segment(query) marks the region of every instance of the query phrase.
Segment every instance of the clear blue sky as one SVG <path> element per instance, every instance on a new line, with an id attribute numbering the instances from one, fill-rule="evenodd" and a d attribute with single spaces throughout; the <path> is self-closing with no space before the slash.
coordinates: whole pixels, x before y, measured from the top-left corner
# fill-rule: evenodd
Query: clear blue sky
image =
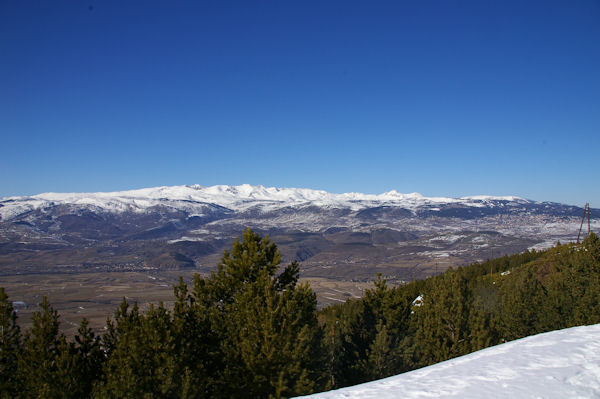
<path id="1" fill-rule="evenodd" d="M 26 195 L 49 191 L 107 191 L 178 184 L 258 184 L 283 187 L 304 187 L 337 192 L 420 192 L 427 196 L 506 195 L 600 207 L 599 163 L 600 145 L 600 2 L 596 0 L 568 1 L 448 1 L 142 1 L 4 0 L 0 2 L 0 196 Z"/>

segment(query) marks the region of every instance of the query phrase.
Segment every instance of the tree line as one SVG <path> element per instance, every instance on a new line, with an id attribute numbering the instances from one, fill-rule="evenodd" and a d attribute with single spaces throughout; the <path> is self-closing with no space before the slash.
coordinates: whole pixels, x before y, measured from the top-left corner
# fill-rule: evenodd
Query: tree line
<path id="1" fill-rule="evenodd" d="M 196 275 L 190 287 L 181 280 L 174 288 L 175 304 L 171 310 L 159 303 L 144 311 L 124 300 L 107 323 L 103 336 L 95 335 L 84 318 L 74 339 L 67 339 L 60 331 L 59 316 L 45 298 L 32 318 L 32 327 L 22 333 L 17 323 L 17 315 L 4 290 L 0 287 L 0 398 L 274 398 L 294 396 L 347 386 L 412 370 L 507 341 L 550 330 L 600 322 L 600 240 L 593 232 L 580 244 L 557 245 L 548 251 L 531 251 L 448 270 L 443 274 L 392 288 L 379 277 L 363 297 L 317 311 L 316 296 L 307 284 L 299 284 L 299 266 L 295 261 L 281 269 L 281 253 L 270 239 L 247 229 L 223 256 L 216 270 L 206 277 Z"/>

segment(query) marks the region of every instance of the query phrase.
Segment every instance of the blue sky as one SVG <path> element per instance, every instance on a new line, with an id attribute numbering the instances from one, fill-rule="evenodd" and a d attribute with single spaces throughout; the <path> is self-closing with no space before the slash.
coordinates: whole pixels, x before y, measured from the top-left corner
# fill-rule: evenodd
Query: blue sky
<path id="1" fill-rule="evenodd" d="M 333 192 L 420 192 L 427 196 L 506 195 L 600 207 L 600 188 L 597 175 L 600 144 L 600 2 L 596 1 L 225 1 L 45 1 L 5 0 L 0 3 L 0 133 L 3 146 L 0 161 L 0 196 L 27 195 L 48 191 L 107 191 L 178 184 L 241 184 L 322 189 Z"/>

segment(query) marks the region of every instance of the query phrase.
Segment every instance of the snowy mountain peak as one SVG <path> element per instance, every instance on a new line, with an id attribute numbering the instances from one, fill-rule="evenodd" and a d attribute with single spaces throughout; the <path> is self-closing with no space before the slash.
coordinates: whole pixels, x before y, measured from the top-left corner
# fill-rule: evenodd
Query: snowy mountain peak
<path id="1" fill-rule="evenodd" d="M 490 256 L 492 246 L 494 254 L 520 251 L 535 245 L 541 248 L 576 238 L 583 209 L 566 205 L 519 200 L 515 197 L 496 197 L 484 196 L 460 198 L 428 197 L 418 193 L 403 194 L 395 190 L 380 194 L 346 193 L 340 194 L 302 188 L 279 188 L 244 184 L 236 186 L 220 185 L 206 187 L 199 185 L 164 186 L 125 191 L 97 193 L 46 193 L 30 196 L 4 198 L 0 200 L 0 247 L 18 254 L 33 264 L 51 266 L 65 261 L 67 252 L 71 263 L 83 262 L 80 248 L 92 245 L 99 248 L 97 262 L 108 262 L 103 248 L 120 243 L 109 267 L 118 268 L 123 256 L 130 256 L 132 249 L 143 255 L 146 263 L 159 267 L 188 267 L 175 258 L 164 265 L 156 253 L 173 253 L 170 245 L 179 245 L 189 258 L 201 263 L 221 251 L 228 241 L 248 227 L 270 234 L 291 234 L 284 240 L 285 256 L 303 261 L 317 275 L 329 276 L 329 265 L 342 265 L 345 275 L 360 279 L 372 279 L 373 266 L 389 272 L 390 265 L 429 264 L 433 261 L 448 265 L 463 264 Z M 391 271 L 399 282 L 407 278 L 403 266 Z M 19 264 L 12 255 L 3 257 L 8 266 Z M 595 216 L 591 227 L 595 230 L 600 222 Z M 180 242 L 195 242 L 192 246 L 183 246 Z"/>
<path id="2" fill-rule="evenodd" d="M 476 196 L 468 196 L 462 197 L 460 198 L 465 200 L 488 201 L 500 201 L 521 202 L 527 202 L 529 201 L 525 199 L 517 196 L 492 196 L 478 195 Z"/>
<path id="3" fill-rule="evenodd" d="M 394 190 L 379 194 L 347 193 L 339 194 L 329 193 L 325 191 L 302 188 L 280 188 L 257 185 L 243 184 L 238 186 L 220 185 L 206 187 L 199 185 L 166 186 L 114 192 L 82 193 L 44 193 L 32 196 L 10 197 L 0 200 L 0 215 L 4 221 L 28 211 L 60 205 L 89 206 L 112 212 L 142 212 L 151 207 L 159 205 L 192 212 L 194 206 L 216 205 L 236 211 L 241 211 L 254 207 L 260 207 L 264 210 L 273 210 L 279 208 L 313 205 L 322 207 L 350 209 L 354 211 L 370 207 L 385 206 L 398 206 L 414 212 L 417 208 L 425 206 L 438 206 L 442 204 L 451 204 L 464 206 L 481 207 L 483 202 L 496 201 L 527 201 L 516 197 L 502 197 L 480 196 L 458 198 L 426 197 L 419 193 L 404 194 Z"/>
<path id="4" fill-rule="evenodd" d="M 398 192 L 397 190 L 391 190 L 380 195 L 383 197 L 390 197 L 409 198 L 420 199 L 425 197 L 421 194 L 416 192 L 406 194 Z"/>

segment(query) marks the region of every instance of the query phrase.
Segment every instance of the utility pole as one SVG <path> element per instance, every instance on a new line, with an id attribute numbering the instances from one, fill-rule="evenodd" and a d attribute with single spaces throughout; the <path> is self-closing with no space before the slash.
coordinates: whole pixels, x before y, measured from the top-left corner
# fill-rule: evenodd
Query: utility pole
<path id="1" fill-rule="evenodd" d="M 586 202 L 583 215 L 581 220 L 579 232 L 578 231 L 577 244 L 581 243 L 580 242 L 580 238 L 583 226 L 586 217 L 587 215 L 588 221 L 588 235 L 590 234 L 591 230 L 591 221 L 590 223 L 591 215 L 591 211 L 589 205 L 590 204 Z"/>

